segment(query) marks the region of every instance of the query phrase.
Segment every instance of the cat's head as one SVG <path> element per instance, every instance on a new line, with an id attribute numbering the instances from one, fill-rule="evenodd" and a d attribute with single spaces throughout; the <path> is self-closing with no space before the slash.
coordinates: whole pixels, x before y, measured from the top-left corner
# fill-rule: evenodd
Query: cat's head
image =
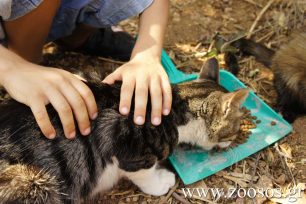
<path id="1" fill-rule="evenodd" d="M 205 124 L 210 143 L 220 143 L 219 147 L 226 147 L 234 140 L 235 140 L 240 130 L 240 124 L 242 119 L 243 113 L 241 109 L 242 104 L 248 95 L 248 89 L 241 89 L 234 92 L 227 92 L 224 88 L 219 85 L 219 66 L 218 62 L 215 58 L 211 58 L 205 63 L 200 72 L 198 79 L 190 83 L 187 87 L 192 87 L 186 90 L 185 97 L 188 101 L 189 107 L 196 115 L 198 119 L 204 119 Z"/>
<path id="2" fill-rule="evenodd" d="M 217 91 L 211 92 L 207 98 L 203 102 L 199 116 L 204 118 L 208 129 L 210 134 L 210 138 L 211 142 L 221 142 L 225 144 L 234 140 L 237 136 L 240 130 L 240 124 L 242 119 L 243 113 L 241 109 L 241 105 L 245 100 L 248 95 L 249 91 L 246 89 L 241 89 L 236 91 L 228 93 L 221 91 Z M 214 58 L 210 58 L 204 65 L 201 70 L 198 80 L 200 82 L 204 82 L 208 80 L 212 81 L 219 85 L 219 66 L 218 61 Z"/>

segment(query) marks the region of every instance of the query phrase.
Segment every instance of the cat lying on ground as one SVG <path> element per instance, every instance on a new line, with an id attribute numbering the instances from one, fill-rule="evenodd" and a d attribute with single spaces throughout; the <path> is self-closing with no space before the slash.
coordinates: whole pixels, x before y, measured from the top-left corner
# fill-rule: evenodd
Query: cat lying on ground
<path id="1" fill-rule="evenodd" d="M 111 86 L 100 82 L 87 82 L 94 94 L 99 108 L 99 116 L 93 123 L 91 136 L 85 137 L 78 133 L 76 139 L 72 140 L 65 139 L 59 118 L 52 107 L 48 107 L 49 114 L 58 136 L 52 140 L 46 139 L 41 133 L 29 108 L 15 101 L 11 100 L 0 106 L 0 196 L 1 203 L 80 203 L 112 188 L 120 178 L 125 177 L 129 179 L 140 188 L 143 192 L 157 196 L 165 194 L 175 183 L 175 175 L 171 172 L 158 166 L 158 162 L 167 158 L 178 143 L 189 143 L 200 146 L 208 150 L 216 146 L 223 148 L 228 147 L 238 134 L 242 114 L 240 107 L 248 94 L 248 90 L 244 89 L 229 93 L 218 84 L 219 76 L 218 62 L 214 59 L 210 59 L 203 67 L 198 79 L 194 81 L 173 86 L 173 107 L 170 115 L 162 118 L 162 124 L 156 127 L 147 122 L 142 126 L 138 126 L 133 123 L 133 109 L 129 116 L 120 115 L 118 111 L 120 88 L 120 83 Z M 146 121 L 150 121 L 150 104 L 148 104 L 148 112 Z"/>
<path id="2" fill-rule="evenodd" d="M 275 52 L 260 44 L 248 39 L 241 39 L 234 43 L 234 44 L 243 54 L 255 56 L 256 60 L 262 63 L 271 69 L 274 75 L 274 85 L 278 94 L 278 100 L 279 110 L 289 122 L 293 122 L 296 117 L 301 114 L 306 114 L 306 33 L 300 33 L 295 35 L 291 41 L 283 46 Z"/>

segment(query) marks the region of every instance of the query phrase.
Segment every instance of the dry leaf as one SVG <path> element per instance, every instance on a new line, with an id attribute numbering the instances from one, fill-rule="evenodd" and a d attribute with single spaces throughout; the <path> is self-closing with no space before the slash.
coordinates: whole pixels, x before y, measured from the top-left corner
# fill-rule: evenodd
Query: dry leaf
<path id="1" fill-rule="evenodd" d="M 284 155 L 285 156 L 288 158 L 292 158 L 292 150 L 290 146 L 289 147 L 288 143 L 284 143 L 280 145 L 279 146 L 281 151 Z"/>
<path id="2" fill-rule="evenodd" d="M 286 175 L 285 174 L 281 174 L 276 180 L 275 178 L 275 182 L 279 184 L 280 185 L 284 185 L 286 181 Z"/>

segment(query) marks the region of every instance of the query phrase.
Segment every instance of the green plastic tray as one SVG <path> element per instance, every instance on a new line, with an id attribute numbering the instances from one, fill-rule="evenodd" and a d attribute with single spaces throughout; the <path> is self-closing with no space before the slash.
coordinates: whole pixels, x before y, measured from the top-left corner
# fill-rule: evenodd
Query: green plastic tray
<path id="1" fill-rule="evenodd" d="M 178 148 L 174 150 L 174 152 L 169 158 L 170 161 L 180 177 L 185 184 L 190 184 L 207 177 L 249 156 L 274 143 L 288 134 L 292 131 L 292 126 L 286 121 L 255 94 L 255 93 L 251 91 L 243 106 L 251 110 L 252 115 L 255 115 L 262 123 L 257 124 L 257 128 L 252 130 L 252 133 L 247 142 L 225 152 L 216 153 L 211 153 L 201 149 L 197 148 L 190 150 L 186 150 Z M 162 61 L 171 81 L 171 83 L 178 83 L 194 79 L 198 76 L 195 74 L 188 75 L 178 71 L 165 52 L 162 54 Z M 242 82 L 229 72 L 222 70 L 220 72 L 220 84 L 229 91 L 233 91 L 246 87 Z M 272 127 L 271 123 L 273 121 L 277 123 Z"/>

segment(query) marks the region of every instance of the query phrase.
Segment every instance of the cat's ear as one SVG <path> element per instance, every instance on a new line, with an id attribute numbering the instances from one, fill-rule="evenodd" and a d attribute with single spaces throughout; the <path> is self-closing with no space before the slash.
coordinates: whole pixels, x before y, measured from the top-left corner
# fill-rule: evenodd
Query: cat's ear
<path id="1" fill-rule="evenodd" d="M 211 58 L 206 61 L 201 69 L 200 73 L 199 74 L 199 79 L 212 80 L 216 82 L 219 82 L 219 64 L 217 59 L 215 58 Z"/>
<path id="2" fill-rule="evenodd" d="M 247 89 L 241 89 L 231 93 L 227 93 L 222 96 L 222 108 L 225 113 L 227 113 L 230 109 L 234 109 L 238 110 L 247 97 L 249 93 L 249 90 Z"/>

